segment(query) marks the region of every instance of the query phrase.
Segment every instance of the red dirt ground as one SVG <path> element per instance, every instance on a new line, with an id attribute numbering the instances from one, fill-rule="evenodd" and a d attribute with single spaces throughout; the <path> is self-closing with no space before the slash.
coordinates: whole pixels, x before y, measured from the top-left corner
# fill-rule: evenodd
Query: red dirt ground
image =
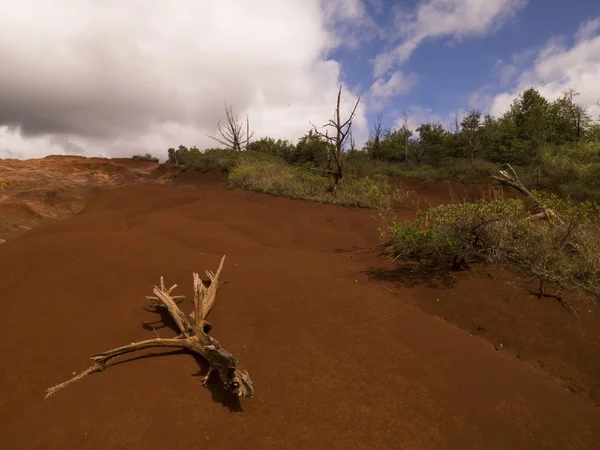
<path id="1" fill-rule="evenodd" d="M 170 164 L 159 164 L 142 160 L 122 159 L 89 158 L 77 156 L 52 155 L 45 158 L 24 160 L 10 159 L 0 160 L 0 233 L 0 239 L 6 239 L 27 231 L 34 227 L 78 213 L 100 189 L 148 181 L 162 183 L 178 173 L 181 168 Z"/>
<path id="2" fill-rule="evenodd" d="M 599 376 L 600 315 L 596 305 L 578 302 L 581 319 L 575 319 L 556 302 L 527 294 L 527 281 L 493 268 L 477 268 L 477 273 L 419 275 L 380 260 L 374 252 L 358 252 L 378 243 L 377 221 L 372 212 L 228 190 L 218 175 L 188 175 L 171 184 L 136 184 L 108 190 L 93 197 L 87 207 L 74 217 L 40 226 L 0 245 L 0 281 L 4 319 L 0 341 L 0 449 L 131 449 L 262 448 L 387 449 L 597 449 L 600 441 Z M 153 336 L 152 324 L 163 337 L 175 334 L 146 309 L 152 288 L 162 274 L 167 283 L 178 283 L 180 293 L 191 295 L 192 271 L 215 270 L 221 255 L 227 255 L 221 288 L 211 317 L 214 336 L 240 360 L 255 382 L 255 397 L 240 404 L 222 393 L 216 382 L 210 390 L 202 387 L 198 374 L 206 369 L 189 354 L 158 351 L 135 354 L 44 399 L 44 390 L 88 366 L 91 354 Z M 446 186 L 413 184 L 418 198 L 448 201 Z M 495 351 L 492 344 L 501 342 L 507 351 Z M 482 336 L 475 337 L 450 323 Z"/>

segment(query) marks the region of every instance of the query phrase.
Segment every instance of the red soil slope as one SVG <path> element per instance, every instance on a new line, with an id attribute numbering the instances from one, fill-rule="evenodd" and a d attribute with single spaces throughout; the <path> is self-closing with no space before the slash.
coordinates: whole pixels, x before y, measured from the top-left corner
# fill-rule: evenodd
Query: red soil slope
<path id="1" fill-rule="evenodd" d="M 80 211 L 100 188 L 108 188 L 128 184 L 151 181 L 160 183 L 179 172 L 179 167 L 167 164 L 159 164 L 142 160 L 91 158 L 55 155 L 44 158 L 27 160 L 5 159 L 0 160 L 0 239 L 6 239 L 29 230 L 33 227 L 74 214 Z"/>
<path id="2" fill-rule="evenodd" d="M 482 281 L 460 280 L 455 290 L 406 284 L 412 279 L 395 272 L 397 283 L 406 278 L 405 286 L 395 287 L 398 296 L 381 288 L 380 278 L 390 279 L 389 268 L 372 254 L 352 252 L 378 243 L 377 223 L 371 212 L 227 190 L 218 180 L 203 176 L 196 186 L 142 184 L 120 187 L 99 194 L 79 215 L 40 227 L 0 245 L 0 285 L 4 318 L 0 343 L 0 449 L 107 449 L 286 448 L 363 449 L 594 449 L 600 441 L 600 410 L 586 397 L 570 393 L 553 377 L 434 316 L 408 304 L 430 301 L 433 291 L 457 301 L 456 290 L 471 300 L 472 314 L 462 302 L 463 312 L 478 318 L 477 301 L 485 307 L 506 301 Z M 70 386 L 44 401 L 44 389 L 87 367 L 91 354 L 153 336 L 152 325 L 163 336 L 175 335 L 147 307 L 145 297 L 163 274 L 167 283 L 179 283 L 179 293 L 191 295 L 192 271 L 214 270 L 223 253 L 227 258 L 217 301 L 211 316 L 214 336 L 247 367 L 255 384 L 256 396 L 240 405 L 213 385 L 210 390 L 202 387 L 198 375 L 203 364 L 187 354 L 167 352 L 141 352 Z M 528 322 L 525 329 L 544 336 L 547 314 L 562 324 L 572 318 L 550 300 L 542 304 L 540 323 Z M 521 292 L 514 299 L 530 298 Z"/>

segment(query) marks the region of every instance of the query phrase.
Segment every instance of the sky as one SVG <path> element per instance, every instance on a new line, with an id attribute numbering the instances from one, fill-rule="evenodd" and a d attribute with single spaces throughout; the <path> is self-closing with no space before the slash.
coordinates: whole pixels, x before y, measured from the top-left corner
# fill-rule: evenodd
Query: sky
<path id="1" fill-rule="evenodd" d="M 149 152 L 164 160 L 169 146 L 216 147 L 211 138 L 228 103 L 241 118 L 248 116 L 256 137 L 270 136 L 295 142 L 315 124 L 325 124 L 333 114 L 338 89 L 342 85 L 342 111 L 348 112 L 361 97 L 352 132 L 359 147 L 364 142 L 379 112 L 386 127 L 399 127 L 405 114 L 412 129 L 426 122 L 440 123 L 451 130 L 456 116 L 462 117 L 470 108 L 497 116 L 505 112 L 520 93 L 533 86 L 552 101 L 570 87 L 580 94 L 575 98 L 597 119 L 600 115 L 600 4 L 597 0 L 237 0 L 103 0 L 0 0 L 0 158 L 35 158 L 53 154 L 117 157 Z"/>

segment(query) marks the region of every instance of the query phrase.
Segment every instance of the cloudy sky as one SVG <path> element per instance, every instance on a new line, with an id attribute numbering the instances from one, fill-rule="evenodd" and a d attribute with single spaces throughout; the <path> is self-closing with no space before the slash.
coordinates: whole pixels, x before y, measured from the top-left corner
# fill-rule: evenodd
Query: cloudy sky
<path id="1" fill-rule="evenodd" d="M 517 94 L 533 85 L 551 100 L 570 87 L 581 93 L 576 99 L 600 115 L 600 3 L 596 0 L 230 0 L 21 0 L 0 2 L 0 157 L 28 158 L 67 153 L 94 156 L 120 156 L 149 152 L 165 158 L 167 148 L 180 145 L 213 146 L 207 135 L 214 132 L 226 101 L 242 116 L 248 114 L 256 135 L 296 140 L 310 128 L 309 121 L 324 124 L 332 113 L 338 86 L 343 85 L 344 108 L 348 110 L 360 94 L 361 101 L 355 125 L 355 138 L 359 144 L 367 137 L 369 125 L 380 111 L 386 126 L 395 126 L 405 112 L 412 126 L 432 120 L 449 127 L 455 114 L 473 107 L 497 115 L 505 111 Z"/>

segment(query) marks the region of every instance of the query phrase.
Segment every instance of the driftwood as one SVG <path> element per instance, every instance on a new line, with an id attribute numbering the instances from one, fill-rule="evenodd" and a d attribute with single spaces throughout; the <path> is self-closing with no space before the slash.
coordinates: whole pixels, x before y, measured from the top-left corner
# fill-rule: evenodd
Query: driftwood
<path id="1" fill-rule="evenodd" d="M 541 207 L 532 192 L 528 190 L 525 186 L 519 179 L 515 171 L 510 164 L 506 164 L 512 173 L 508 173 L 508 171 L 502 170 L 500 172 L 500 176 L 493 175 L 490 177 L 501 184 L 509 186 L 521 193 L 534 202 L 537 207 L 541 209 L 541 212 L 532 215 L 527 218 L 528 220 L 533 221 L 543 219 L 555 219 L 562 223 L 564 223 L 552 209 Z"/>
<path id="2" fill-rule="evenodd" d="M 253 385 L 247 372 L 238 366 L 237 360 L 228 352 L 213 338 L 208 334 L 212 327 L 206 319 L 214 303 L 225 258 L 223 255 L 216 274 L 209 271 L 205 271 L 210 281 L 210 286 L 206 287 L 197 273 L 193 273 L 194 293 L 194 311 L 189 315 L 184 314 L 177 305 L 176 300 L 183 296 L 171 296 L 172 291 L 177 287 L 177 284 L 166 290 L 162 276 L 159 288 L 155 286 L 153 291 L 154 295 L 145 298 L 155 301 L 155 308 L 166 308 L 179 329 L 180 334 L 174 338 L 157 338 L 134 343 L 113 349 L 93 356 L 94 364 L 69 380 L 48 389 L 45 398 L 49 397 L 59 390 L 91 373 L 103 371 L 110 360 L 125 354 L 139 350 L 157 347 L 167 347 L 184 349 L 202 356 L 209 362 L 208 372 L 201 381 L 206 385 L 211 374 L 216 371 L 219 375 L 225 389 L 229 390 L 240 397 L 253 397 Z"/>

